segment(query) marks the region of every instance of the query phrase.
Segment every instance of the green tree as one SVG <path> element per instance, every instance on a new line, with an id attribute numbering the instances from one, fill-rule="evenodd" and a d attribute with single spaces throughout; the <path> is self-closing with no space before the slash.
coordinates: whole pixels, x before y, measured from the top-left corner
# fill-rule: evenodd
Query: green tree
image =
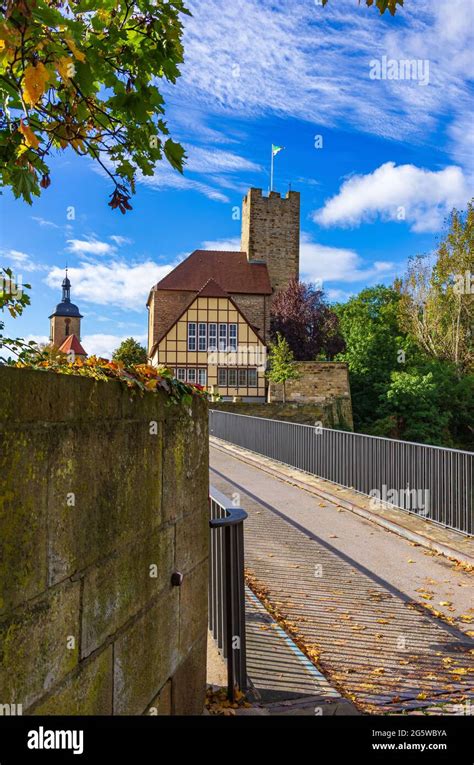
<path id="1" fill-rule="evenodd" d="M 148 360 L 146 349 L 137 341 L 132 337 L 131 337 L 124 340 L 120 345 L 113 353 L 112 358 L 113 360 L 122 362 L 127 368 L 137 364 L 145 364 Z"/>
<path id="2" fill-rule="evenodd" d="M 47 161 L 52 152 L 69 148 L 99 163 L 114 183 L 109 205 L 124 213 L 131 208 L 128 200 L 134 191 L 137 174 L 152 175 L 155 163 L 165 156 L 175 169 L 182 171 L 185 150 L 170 138 L 164 115 L 164 102 L 156 82 L 163 78 L 173 83 L 179 75 L 178 65 L 183 61 L 181 14 L 189 13 L 179 0 L 0 0 L 0 159 L 2 185 L 11 187 L 16 197 L 21 197 L 31 204 L 31 195 L 39 195 L 51 182 Z"/>
<path id="3" fill-rule="evenodd" d="M 454 210 L 450 216 L 448 230 L 433 256 L 418 256 L 410 260 L 406 276 L 401 282 L 400 318 L 403 327 L 416 341 L 428 356 L 435 359 L 443 359 L 454 364 L 460 373 L 474 370 L 474 348 L 473 339 L 474 317 L 474 209 L 471 202 L 464 214 Z"/>
<path id="4" fill-rule="evenodd" d="M 270 367 L 267 373 L 268 379 L 275 383 L 283 385 L 283 402 L 286 403 L 286 382 L 290 380 L 298 379 L 299 376 L 293 354 L 286 339 L 278 332 L 275 342 L 270 345 L 269 361 Z"/>
<path id="5" fill-rule="evenodd" d="M 383 416 L 375 422 L 370 432 L 404 440 L 442 445 L 452 445 L 452 441 L 449 431 L 449 425 L 451 421 L 451 413 L 448 408 L 441 408 L 441 403 L 443 399 L 443 391 L 432 370 L 425 373 L 420 370 L 413 369 L 409 371 L 395 371 L 391 373 L 389 385 L 378 408 L 378 413 Z"/>
<path id="6" fill-rule="evenodd" d="M 365 427 L 373 422 L 376 417 L 380 399 L 389 386 L 391 372 L 403 369 L 404 360 L 414 351 L 400 327 L 398 315 L 400 296 L 396 290 L 382 285 L 378 285 L 363 290 L 344 304 L 340 304 L 335 307 L 339 320 L 339 325 L 346 344 L 346 350 L 337 356 L 337 360 L 348 363 L 355 424 L 357 429 Z"/>

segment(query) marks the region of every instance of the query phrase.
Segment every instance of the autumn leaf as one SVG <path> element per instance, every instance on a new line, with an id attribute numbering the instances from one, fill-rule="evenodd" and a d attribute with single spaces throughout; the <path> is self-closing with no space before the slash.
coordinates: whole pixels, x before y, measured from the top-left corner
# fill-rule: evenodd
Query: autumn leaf
<path id="1" fill-rule="evenodd" d="M 76 59 L 83 63 L 86 61 L 86 57 L 84 53 L 78 49 L 74 41 L 70 37 L 66 37 L 65 41 L 67 45 L 73 54 Z"/>
<path id="2" fill-rule="evenodd" d="M 56 68 L 63 80 L 68 81 L 75 74 L 74 65 L 71 58 L 68 56 L 62 56 L 56 63 Z"/>
<path id="3" fill-rule="evenodd" d="M 23 90 L 22 90 L 25 103 L 33 106 L 40 100 L 46 89 L 46 84 L 49 78 L 49 73 L 45 66 L 39 61 L 35 67 L 31 65 L 26 68 L 24 73 Z"/>
<path id="4" fill-rule="evenodd" d="M 22 119 L 20 119 L 20 125 L 18 129 L 20 133 L 24 136 L 25 142 L 27 146 L 36 149 L 39 147 L 39 140 L 28 125 L 25 125 Z"/>

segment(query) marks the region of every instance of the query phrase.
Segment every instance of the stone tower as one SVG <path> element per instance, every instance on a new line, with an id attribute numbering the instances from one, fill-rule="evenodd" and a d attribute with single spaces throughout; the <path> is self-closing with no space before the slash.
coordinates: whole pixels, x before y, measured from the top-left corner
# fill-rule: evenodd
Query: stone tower
<path id="1" fill-rule="evenodd" d="M 80 342 L 80 337 L 81 321 L 82 317 L 77 306 L 71 303 L 70 296 L 71 285 L 66 270 L 66 274 L 62 284 L 62 301 L 57 305 L 55 310 L 50 316 L 50 341 L 56 348 L 60 348 L 68 336 L 75 335 Z"/>
<path id="2" fill-rule="evenodd" d="M 269 196 L 263 196 L 261 189 L 251 188 L 243 200 L 242 211 L 242 223 L 241 250 L 247 253 L 248 260 L 253 262 L 258 261 L 266 263 L 274 293 L 284 289 L 292 279 L 299 278 L 300 203 L 300 192 L 289 191 L 283 199 L 278 192 L 271 191 Z"/>

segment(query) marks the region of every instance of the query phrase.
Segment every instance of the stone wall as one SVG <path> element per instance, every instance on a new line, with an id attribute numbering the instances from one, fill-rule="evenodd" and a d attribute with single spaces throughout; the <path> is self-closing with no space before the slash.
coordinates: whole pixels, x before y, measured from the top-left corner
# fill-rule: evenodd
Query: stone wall
<path id="1" fill-rule="evenodd" d="M 0 705 L 22 705 L 23 714 L 66 714 L 122 715 L 202 713 L 205 688 L 207 619 L 208 497 L 208 431 L 206 402 L 195 398 L 191 409 L 167 404 L 166 394 L 133 395 L 116 381 L 106 382 L 30 370 L 0 367 Z M 182 586 L 172 586 L 172 573 L 183 573 Z"/>
<path id="2" fill-rule="evenodd" d="M 231 296 L 237 305 L 242 311 L 245 317 L 253 327 L 257 328 L 260 336 L 267 345 L 269 341 L 270 315 L 270 307 L 271 295 L 265 295 L 243 294 L 235 293 Z"/>
<path id="3" fill-rule="evenodd" d="M 243 200 L 242 211 L 242 223 L 241 250 L 246 252 L 249 260 L 263 261 L 267 263 L 270 281 L 275 293 L 287 287 L 290 280 L 299 277 L 300 208 L 300 192 L 289 191 L 284 199 L 278 192 L 271 191 L 269 196 L 263 196 L 261 189 L 251 188 Z"/>
<path id="4" fill-rule="evenodd" d="M 348 425 L 352 428 L 353 424 L 349 378 L 347 364 L 338 362 L 325 362 L 308 361 L 296 363 L 300 378 L 286 382 L 286 399 L 287 403 L 316 404 L 326 406 L 333 403 L 340 409 Z M 283 385 L 269 382 L 268 397 L 269 403 L 283 402 Z"/>
<path id="5" fill-rule="evenodd" d="M 348 430 L 352 430 L 352 413 L 349 402 L 345 399 L 335 399 L 321 404 L 272 403 L 244 402 L 225 402 L 213 403 L 209 406 L 213 409 L 239 414 L 292 422 L 314 426 L 320 422 L 322 427 Z"/>

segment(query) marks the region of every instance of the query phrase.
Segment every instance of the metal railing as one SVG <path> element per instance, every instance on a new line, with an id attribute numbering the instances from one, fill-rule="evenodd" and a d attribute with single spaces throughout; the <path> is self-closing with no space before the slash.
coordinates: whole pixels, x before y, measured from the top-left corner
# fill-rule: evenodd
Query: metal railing
<path id="1" fill-rule="evenodd" d="M 243 524 L 248 515 L 245 511 L 232 505 L 231 501 L 211 485 L 209 498 L 210 514 L 209 614 L 209 628 L 215 638 L 218 648 L 227 661 L 228 689 L 228 698 L 234 700 L 236 688 L 243 690 L 247 687 L 245 625 L 244 543 Z"/>
<path id="2" fill-rule="evenodd" d="M 430 521 L 470 535 L 474 533 L 474 453 L 306 425 L 211 410 L 209 427 L 211 435 L 332 482 L 370 496 L 373 502 L 385 503 L 418 515 Z"/>

